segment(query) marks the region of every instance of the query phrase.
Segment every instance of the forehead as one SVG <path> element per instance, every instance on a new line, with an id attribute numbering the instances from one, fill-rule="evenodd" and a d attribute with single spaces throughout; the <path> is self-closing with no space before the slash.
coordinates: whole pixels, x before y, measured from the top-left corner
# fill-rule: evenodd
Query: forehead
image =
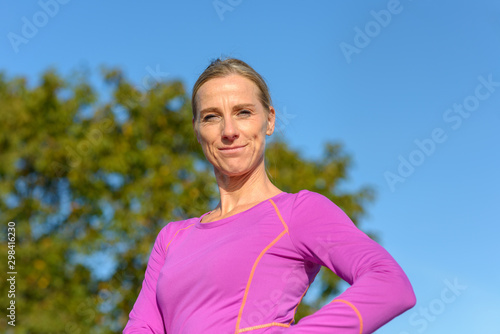
<path id="1" fill-rule="evenodd" d="M 258 87 L 251 80 L 239 75 L 231 75 L 226 77 L 214 78 L 209 80 L 200 87 L 196 95 L 196 103 L 202 110 L 204 106 L 209 108 L 208 104 L 218 103 L 222 101 L 231 102 L 233 101 L 238 103 L 255 101 L 258 97 Z"/>

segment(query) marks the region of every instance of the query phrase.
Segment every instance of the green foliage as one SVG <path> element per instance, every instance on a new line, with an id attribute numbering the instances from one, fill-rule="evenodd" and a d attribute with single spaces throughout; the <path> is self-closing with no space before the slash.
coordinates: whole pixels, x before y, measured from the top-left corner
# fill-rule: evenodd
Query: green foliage
<path id="1" fill-rule="evenodd" d="M 147 259 L 157 233 L 168 222 L 197 216 L 209 210 L 217 195 L 212 169 L 205 159 L 192 131 L 190 105 L 182 83 L 177 81 L 159 83 L 146 92 L 140 92 L 127 80 L 119 69 L 103 70 L 104 81 L 110 93 L 106 98 L 99 96 L 84 74 L 78 73 L 65 80 L 54 71 L 47 71 L 36 86 L 30 86 L 24 78 L 8 78 L 0 72 L 0 221 L 6 231 L 8 221 L 16 221 L 16 333 L 118 333 L 123 329 L 141 286 Z M 364 203 L 372 198 L 371 190 L 366 189 L 353 193 L 339 193 L 338 183 L 346 178 L 350 160 L 339 145 L 328 144 L 322 157 L 317 161 L 304 160 L 280 140 L 269 143 L 267 153 L 268 171 L 277 186 L 287 192 L 307 189 L 321 193 L 333 200 L 357 222 L 364 212 Z M 314 305 L 300 305 L 296 320 L 313 311 L 333 294 L 339 278 L 325 271 L 321 273 L 321 296 Z M 99 265 L 94 259 L 94 268 L 80 259 L 103 253 L 117 265 L 111 275 L 98 276 Z M 7 284 L 4 279 L 1 284 L 0 305 L 7 305 Z M 0 323 L 0 332 L 7 329 L 5 316 Z M 7 250 L 6 239 L 1 239 L 1 248 Z"/>

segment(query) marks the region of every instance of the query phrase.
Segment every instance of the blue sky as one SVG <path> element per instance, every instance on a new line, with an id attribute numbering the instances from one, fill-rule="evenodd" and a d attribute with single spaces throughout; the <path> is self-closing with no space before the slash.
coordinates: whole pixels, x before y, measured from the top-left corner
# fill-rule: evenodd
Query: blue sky
<path id="1" fill-rule="evenodd" d="M 469 1 L 391 0 L 357 2 L 232 0 L 208 1 L 146 1 L 142 2 L 43 0 L 18 2 L 0 1 L 0 68 L 10 75 L 24 75 L 34 80 L 51 65 L 65 75 L 82 66 L 97 72 L 100 65 L 120 66 L 138 87 L 145 88 L 155 76 L 161 79 L 181 79 L 189 88 L 212 58 L 224 55 L 241 58 L 258 70 L 268 81 L 276 108 L 281 115 L 280 129 L 291 146 L 310 158 L 319 157 L 324 141 L 341 141 L 355 162 L 347 189 L 370 183 L 378 194 L 361 226 L 365 230 L 377 233 L 380 241 L 398 261 L 410 277 L 417 295 L 418 305 L 382 328 L 376 333 L 494 333 L 500 315 L 500 299 L 498 254 L 500 186 L 498 145 L 500 140 L 500 3 L 490 0 Z"/>

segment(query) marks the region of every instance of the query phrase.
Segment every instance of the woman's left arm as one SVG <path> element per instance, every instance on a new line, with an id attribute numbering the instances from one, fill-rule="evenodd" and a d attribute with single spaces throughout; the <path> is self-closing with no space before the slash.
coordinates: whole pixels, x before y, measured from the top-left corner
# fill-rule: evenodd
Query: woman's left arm
<path id="1" fill-rule="evenodd" d="M 313 314 L 302 319 L 295 325 L 288 328 L 284 333 L 325 333 L 354 334 L 371 333 L 395 317 L 414 306 L 416 301 L 412 287 L 405 273 L 391 255 L 381 246 L 357 228 L 345 213 L 327 198 L 319 194 L 311 192 L 300 192 L 297 197 L 289 224 L 290 237 L 298 252 L 308 261 L 327 267 L 351 285 L 347 290 Z"/>

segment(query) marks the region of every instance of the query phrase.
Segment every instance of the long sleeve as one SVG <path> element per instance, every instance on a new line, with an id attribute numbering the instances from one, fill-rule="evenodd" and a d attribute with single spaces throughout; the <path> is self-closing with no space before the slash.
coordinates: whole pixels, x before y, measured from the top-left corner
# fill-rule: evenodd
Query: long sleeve
<path id="1" fill-rule="evenodd" d="M 410 282 L 402 269 L 388 252 L 356 227 L 343 211 L 327 198 L 319 194 L 310 192 L 301 192 L 297 197 L 291 217 L 289 229 L 290 237 L 298 252 L 307 261 L 327 267 L 351 285 L 345 292 L 313 314 L 302 319 L 295 325 L 287 329 L 283 333 L 333 333 L 346 334 L 371 333 L 395 317 L 414 306 L 416 301 Z"/>
<path id="2" fill-rule="evenodd" d="M 164 334 L 165 332 L 162 319 L 156 298 L 156 289 L 158 277 L 165 260 L 166 245 L 164 240 L 167 228 L 166 225 L 160 232 L 156 239 L 148 261 L 147 267 L 141 290 L 132 310 L 129 315 L 129 320 L 123 332 L 125 334 L 146 334 L 144 333 Z"/>

